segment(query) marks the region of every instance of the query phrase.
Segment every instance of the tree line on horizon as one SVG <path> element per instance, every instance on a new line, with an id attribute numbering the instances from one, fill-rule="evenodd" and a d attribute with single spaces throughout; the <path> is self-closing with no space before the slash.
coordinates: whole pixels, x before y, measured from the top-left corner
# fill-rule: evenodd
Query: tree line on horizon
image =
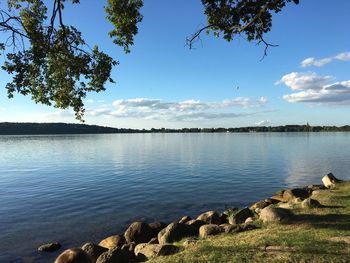
<path id="1" fill-rule="evenodd" d="M 350 125 L 338 126 L 310 126 L 309 124 L 303 125 L 266 126 L 255 126 L 231 128 L 184 128 L 176 129 L 162 128 L 140 129 L 118 128 L 107 127 L 95 125 L 60 123 L 22 123 L 4 122 L 0 124 L 0 135 L 19 135 L 54 134 L 92 134 L 115 133 L 234 133 L 269 132 L 350 132 Z"/>

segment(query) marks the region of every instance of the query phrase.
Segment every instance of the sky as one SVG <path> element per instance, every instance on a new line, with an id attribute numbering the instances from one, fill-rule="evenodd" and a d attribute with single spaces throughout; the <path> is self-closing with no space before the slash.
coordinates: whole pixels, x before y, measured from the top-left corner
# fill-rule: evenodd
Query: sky
<path id="1" fill-rule="evenodd" d="M 265 47 L 252 42 L 247 42 L 242 36 L 230 42 L 204 35 L 192 50 L 185 46 L 186 38 L 207 23 L 200 0 L 153 0 L 146 1 L 141 11 L 144 16 L 130 54 L 124 54 L 122 48 L 114 45 L 107 34 L 112 27 L 105 18 L 103 6 L 104 1 L 82 1 L 80 5 L 68 6 L 64 11 L 64 20 L 80 29 L 90 46 L 97 45 L 121 63 L 113 69 L 112 76 L 116 84 L 107 83 L 105 92 L 88 94 L 85 100 L 86 113 L 85 118 L 86 124 L 94 124 L 122 128 L 158 128 L 209 127 L 273 126 L 292 124 L 329 125 L 350 125 L 350 36 L 349 32 L 350 18 L 350 1 L 340 0 L 301 0 L 299 5 L 289 4 L 278 14 L 274 15 L 272 31 L 265 35 L 265 40 L 279 46 L 268 49 L 268 55 L 261 61 Z M 11 76 L 0 70 L 0 122 L 76 122 L 72 109 L 62 110 L 34 103 L 31 98 L 16 94 L 13 99 L 8 99 L 5 87 Z"/>

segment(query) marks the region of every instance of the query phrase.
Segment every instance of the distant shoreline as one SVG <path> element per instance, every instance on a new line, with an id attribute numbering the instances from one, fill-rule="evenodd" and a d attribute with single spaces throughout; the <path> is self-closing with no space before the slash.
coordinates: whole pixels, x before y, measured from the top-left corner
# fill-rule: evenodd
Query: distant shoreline
<path id="1" fill-rule="evenodd" d="M 107 127 L 95 125 L 60 123 L 25 123 L 3 122 L 0 125 L 0 135 L 49 135 L 72 134 L 105 134 L 138 133 L 255 133 L 278 132 L 350 132 L 350 125 L 340 126 L 321 126 L 299 125 L 269 126 L 253 126 L 233 128 L 189 128 L 173 129 L 163 128 L 141 129 L 117 128 Z"/>

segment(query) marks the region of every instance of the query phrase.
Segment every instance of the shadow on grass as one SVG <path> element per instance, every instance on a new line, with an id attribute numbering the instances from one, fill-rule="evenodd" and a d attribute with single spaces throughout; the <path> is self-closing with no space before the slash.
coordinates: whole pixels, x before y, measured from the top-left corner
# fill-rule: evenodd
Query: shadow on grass
<path id="1" fill-rule="evenodd" d="M 327 205 L 323 205 L 319 208 L 345 208 L 345 206 L 335 206 Z"/>
<path id="2" fill-rule="evenodd" d="M 293 222 L 297 223 L 301 223 L 310 225 L 316 228 L 325 228 L 337 230 L 350 230 L 350 215 L 334 214 L 319 215 L 309 214 L 304 214 L 302 215 L 295 215 L 293 218 Z"/>

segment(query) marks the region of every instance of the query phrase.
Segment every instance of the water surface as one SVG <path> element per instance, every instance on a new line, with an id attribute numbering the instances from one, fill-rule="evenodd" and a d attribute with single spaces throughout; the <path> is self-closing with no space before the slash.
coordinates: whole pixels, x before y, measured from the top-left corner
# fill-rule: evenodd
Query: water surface
<path id="1" fill-rule="evenodd" d="M 331 171 L 340 178 L 349 179 L 350 141 L 350 133 L 255 133 L 243 134 L 218 133 L 214 134 L 126 134 L 92 135 L 28 136 L 0 136 L 0 262 L 49 262 L 58 254 L 41 254 L 36 251 L 38 245 L 46 242 L 59 241 L 64 247 L 79 246 L 88 241 L 97 242 L 109 235 L 123 232 L 129 223 L 135 220 L 151 221 L 155 219 L 169 222 L 183 215 L 194 216 L 207 210 L 222 210 L 228 207 L 237 206 L 241 207 L 267 197 L 282 188 L 319 183 L 322 175 Z"/>

